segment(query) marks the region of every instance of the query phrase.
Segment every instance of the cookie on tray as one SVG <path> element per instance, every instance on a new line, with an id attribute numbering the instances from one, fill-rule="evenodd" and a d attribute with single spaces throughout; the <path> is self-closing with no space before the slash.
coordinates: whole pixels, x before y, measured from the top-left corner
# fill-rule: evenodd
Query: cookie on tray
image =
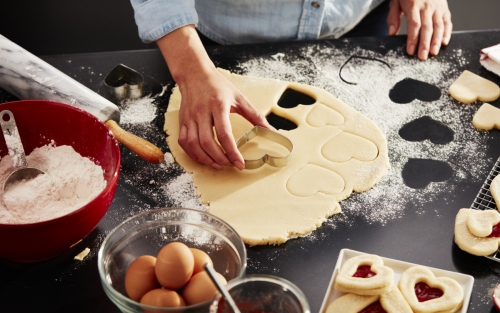
<path id="1" fill-rule="evenodd" d="M 361 295 L 378 295 L 386 293 L 391 290 L 394 280 L 394 273 L 392 269 L 384 265 L 382 259 L 376 255 L 361 255 L 348 259 L 343 265 L 340 270 L 335 282 L 334 288 L 339 291 Z"/>
<path id="2" fill-rule="evenodd" d="M 464 298 L 464 293 L 460 284 L 453 279 L 446 277 L 436 277 L 431 270 L 423 266 L 413 266 L 406 270 L 401 277 L 398 286 L 402 294 L 411 308 L 416 313 L 453 313 L 458 311 L 462 306 Z"/>
<path id="3" fill-rule="evenodd" d="M 381 295 L 367 296 L 352 294 L 345 295 L 337 299 L 328 306 L 326 313 L 357 313 L 374 312 L 399 313 L 412 313 L 412 310 L 399 290 L 395 285 L 392 285 L 392 289 L 387 293 Z"/>

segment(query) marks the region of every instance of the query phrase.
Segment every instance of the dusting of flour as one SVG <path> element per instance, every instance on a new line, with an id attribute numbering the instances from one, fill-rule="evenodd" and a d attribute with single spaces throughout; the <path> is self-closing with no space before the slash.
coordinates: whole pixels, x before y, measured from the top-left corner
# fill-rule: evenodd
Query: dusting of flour
<path id="1" fill-rule="evenodd" d="M 40 175 L 34 179 L 20 182 L 9 187 L 4 196 L 4 202 L 0 201 L 0 223 L 15 224 L 40 222 L 62 216 L 77 210 L 91 201 L 106 187 L 102 168 L 88 158 L 83 157 L 70 146 L 60 146 L 56 147 L 52 144 L 37 148 L 27 157 L 28 165 L 43 170 L 46 174 Z M 13 170 L 11 159 L 9 154 L 0 160 L 0 186 L 2 186 L 8 176 Z"/>
<path id="2" fill-rule="evenodd" d="M 451 59 L 433 58 L 423 62 L 415 58 L 408 58 L 401 49 L 383 54 L 355 47 L 349 52 L 326 45 L 305 46 L 299 53 L 300 57 L 287 58 L 286 53 L 278 58 L 274 56 L 256 58 L 240 63 L 238 74 L 303 83 L 324 89 L 375 122 L 384 133 L 388 141 L 388 151 L 391 167 L 390 171 L 371 189 L 363 193 L 355 194 L 341 203 L 343 213 L 327 221 L 328 226 L 336 227 L 339 222 L 351 225 L 358 217 L 370 223 L 385 224 L 389 221 L 403 216 L 408 204 L 416 205 L 418 214 L 435 214 L 439 217 L 439 212 L 426 212 L 426 205 L 440 197 L 453 197 L 457 185 L 460 181 L 479 182 L 491 165 L 491 158 L 487 157 L 485 149 L 487 138 L 471 126 L 472 115 L 477 109 L 477 105 L 459 105 L 448 94 L 448 88 L 464 70 L 468 62 L 461 49 L 454 50 Z M 448 182 L 432 183 L 423 189 L 413 189 L 405 185 L 401 174 L 404 166 L 410 158 L 439 160 L 447 163 L 454 169 L 454 175 Z M 447 125 L 454 131 L 454 138 L 451 143 L 444 145 L 433 144 L 428 140 L 417 142 L 406 141 L 400 137 L 398 131 L 403 125 L 423 116 L 428 116 Z M 438 101 L 426 102 L 417 99 L 407 104 L 400 104 L 392 102 L 389 97 L 389 92 L 396 83 L 406 78 L 411 78 L 435 85 L 441 90 L 441 97 Z M 339 71 L 343 64 L 353 55 L 381 60 L 389 65 L 377 61 L 355 58 L 350 60 L 343 68 L 342 76 L 345 80 L 356 84 L 347 84 L 340 79 Z"/>

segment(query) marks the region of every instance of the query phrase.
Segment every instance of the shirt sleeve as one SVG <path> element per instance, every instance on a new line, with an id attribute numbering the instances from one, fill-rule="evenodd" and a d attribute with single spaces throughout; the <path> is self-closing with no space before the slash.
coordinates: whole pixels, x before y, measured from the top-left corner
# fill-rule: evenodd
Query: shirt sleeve
<path id="1" fill-rule="evenodd" d="M 135 13 L 135 20 L 138 27 L 139 36 L 143 42 L 148 43 L 154 42 L 164 36 L 178 28 L 191 24 L 197 25 L 198 21 L 198 16 L 195 8 L 195 4 L 194 0 L 130 0 Z"/>

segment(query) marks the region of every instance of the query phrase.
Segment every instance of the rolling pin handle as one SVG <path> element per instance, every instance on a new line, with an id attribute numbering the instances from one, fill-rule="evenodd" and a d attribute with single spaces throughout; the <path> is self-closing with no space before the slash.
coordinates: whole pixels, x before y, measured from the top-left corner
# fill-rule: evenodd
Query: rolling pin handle
<path id="1" fill-rule="evenodd" d="M 120 142 L 143 159 L 149 162 L 154 164 L 158 164 L 162 163 L 164 159 L 164 155 L 160 149 L 151 143 L 132 134 L 122 129 L 116 122 L 112 120 L 108 120 L 105 124 L 112 132 L 118 141 Z"/>

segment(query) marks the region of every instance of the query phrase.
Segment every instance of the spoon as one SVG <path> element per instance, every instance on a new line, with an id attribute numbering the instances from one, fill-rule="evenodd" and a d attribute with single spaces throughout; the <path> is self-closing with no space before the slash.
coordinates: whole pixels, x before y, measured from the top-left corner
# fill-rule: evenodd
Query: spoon
<path id="1" fill-rule="evenodd" d="M 12 111 L 7 110 L 0 111 L 0 123 L 9 153 L 13 164 L 14 170 L 8 177 L 4 183 L 3 188 L 3 195 L 8 187 L 17 182 L 32 179 L 46 172 L 39 169 L 28 166 L 24 150 Z"/>
<path id="2" fill-rule="evenodd" d="M 218 277 L 217 278 L 216 272 L 212 266 L 208 263 L 204 265 L 204 268 L 207 273 L 215 285 L 218 290 L 223 296 L 226 301 L 230 306 L 234 312 L 235 313 L 241 313 L 231 296 Z"/>

